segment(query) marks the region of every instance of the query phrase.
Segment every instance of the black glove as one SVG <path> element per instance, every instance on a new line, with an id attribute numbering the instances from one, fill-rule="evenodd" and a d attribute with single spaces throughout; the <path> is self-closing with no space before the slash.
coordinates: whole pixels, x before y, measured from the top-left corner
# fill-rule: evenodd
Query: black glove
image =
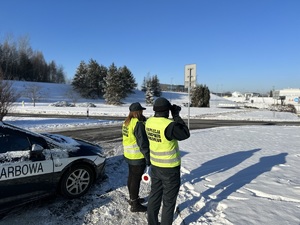
<path id="1" fill-rule="evenodd" d="M 174 104 L 173 104 L 170 109 L 171 111 L 172 117 L 174 118 L 179 116 L 179 112 L 181 111 L 181 107 Z"/>

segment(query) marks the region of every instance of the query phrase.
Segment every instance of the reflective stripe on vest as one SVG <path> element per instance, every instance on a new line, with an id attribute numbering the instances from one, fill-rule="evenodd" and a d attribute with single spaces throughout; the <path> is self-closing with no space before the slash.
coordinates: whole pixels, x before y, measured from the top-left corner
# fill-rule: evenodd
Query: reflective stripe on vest
<path id="1" fill-rule="evenodd" d="M 155 152 L 150 150 L 150 157 L 151 163 L 154 162 L 153 165 L 158 164 L 156 165 L 160 164 L 158 163 L 166 165 L 169 164 L 175 166 L 173 165 L 177 166 L 181 164 L 179 163 L 178 165 L 177 162 L 180 162 L 180 156 L 179 149 L 175 149 L 171 151 L 159 152 Z M 160 156 L 165 156 L 169 157 L 173 155 L 175 155 L 175 157 L 173 158 L 164 158 L 164 159 Z M 157 157 L 158 156 L 160 157 Z"/>
<path id="2" fill-rule="evenodd" d="M 172 141 L 167 140 L 164 134 L 165 128 L 173 121 L 167 118 L 159 117 L 150 117 L 146 122 L 146 132 L 149 140 L 150 148 L 150 156 L 151 164 L 155 166 L 167 168 L 172 168 L 180 165 L 180 154 L 177 140 L 170 140 Z"/>
<path id="3" fill-rule="evenodd" d="M 136 138 L 134 135 L 134 129 L 138 121 L 138 119 L 136 118 L 132 118 L 128 126 L 125 126 L 125 124 L 123 124 L 122 128 L 123 144 L 124 156 L 129 159 L 133 160 L 142 159 L 144 158 L 144 156 L 141 152 L 139 147 L 137 144 Z"/>

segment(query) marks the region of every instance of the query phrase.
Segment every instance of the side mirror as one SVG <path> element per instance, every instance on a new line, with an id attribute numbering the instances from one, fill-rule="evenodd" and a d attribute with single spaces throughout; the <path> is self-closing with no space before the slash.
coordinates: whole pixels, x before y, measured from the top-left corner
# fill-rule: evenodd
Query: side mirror
<path id="1" fill-rule="evenodd" d="M 35 151 L 41 151 L 45 149 L 40 145 L 38 144 L 33 144 L 32 147 L 32 149 L 30 150 Z"/>

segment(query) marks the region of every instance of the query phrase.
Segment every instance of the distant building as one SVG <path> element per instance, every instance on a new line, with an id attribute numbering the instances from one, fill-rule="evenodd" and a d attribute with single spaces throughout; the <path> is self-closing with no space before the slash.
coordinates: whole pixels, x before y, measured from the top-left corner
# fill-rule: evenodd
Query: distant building
<path id="1" fill-rule="evenodd" d="M 280 90 L 277 90 L 273 91 L 273 98 L 277 100 L 285 101 L 286 104 L 299 104 L 300 93 L 300 89 L 284 89 Z"/>

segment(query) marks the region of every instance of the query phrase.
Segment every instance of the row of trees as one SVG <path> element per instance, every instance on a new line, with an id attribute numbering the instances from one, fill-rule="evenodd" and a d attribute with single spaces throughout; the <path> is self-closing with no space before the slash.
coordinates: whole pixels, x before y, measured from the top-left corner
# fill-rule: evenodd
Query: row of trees
<path id="1" fill-rule="evenodd" d="M 121 100 L 127 97 L 129 94 L 134 93 L 134 89 L 138 86 L 133 75 L 129 69 L 125 66 L 117 68 L 117 67 L 113 62 L 107 69 L 104 65 L 100 65 L 93 59 L 91 59 L 88 64 L 83 61 L 82 60 L 77 70 L 72 83 L 73 88 L 80 93 L 83 97 L 88 98 L 104 98 L 107 104 L 112 104 L 117 105 L 121 104 Z"/>
<path id="2" fill-rule="evenodd" d="M 88 64 L 82 61 L 78 67 L 72 83 L 73 88 L 82 96 L 86 98 L 104 98 L 107 104 L 120 105 L 122 100 L 132 93 L 137 86 L 137 84 L 133 75 L 129 69 L 125 66 L 117 68 L 113 62 L 107 69 L 104 65 L 99 65 L 95 59 L 91 59 Z M 153 105 L 154 97 L 160 97 L 162 93 L 161 92 L 160 83 L 157 75 L 151 76 L 149 74 L 143 79 L 142 90 L 145 94 L 146 105 Z M 196 107 L 209 107 L 210 95 L 210 91 L 206 85 L 198 85 L 192 89 L 191 106 Z"/>
<path id="3" fill-rule="evenodd" d="M 65 75 L 62 66 L 58 66 L 53 60 L 49 63 L 46 62 L 44 58 L 43 53 L 39 51 L 33 51 L 29 44 L 29 39 L 25 37 L 21 37 L 16 43 L 12 38 L 8 38 L 2 43 L 0 43 L 0 69 L 2 70 L 3 74 L 5 80 L 22 80 L 27 81 L 46 82 L 61 83 L 65 83 Z"/>

